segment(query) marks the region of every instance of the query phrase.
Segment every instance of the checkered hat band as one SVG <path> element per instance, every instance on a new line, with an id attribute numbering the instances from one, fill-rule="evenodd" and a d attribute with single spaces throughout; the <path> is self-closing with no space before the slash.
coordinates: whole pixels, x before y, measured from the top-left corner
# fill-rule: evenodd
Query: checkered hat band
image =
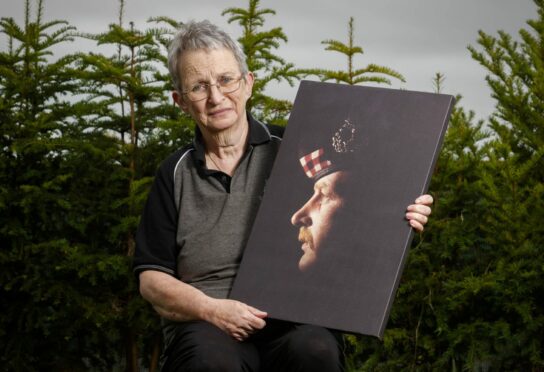
<path id="1" fill-rule="evenodd" d="M 317 174 L 322 171 L 326 170 L 328 168 L 332 165 L 331 161 L 324 159 L 324 152 L 323 147 L 319 149 L 314 151 L 304 156 L 299 159 L 305 173 L 309 178 L 313 178 Z"/>

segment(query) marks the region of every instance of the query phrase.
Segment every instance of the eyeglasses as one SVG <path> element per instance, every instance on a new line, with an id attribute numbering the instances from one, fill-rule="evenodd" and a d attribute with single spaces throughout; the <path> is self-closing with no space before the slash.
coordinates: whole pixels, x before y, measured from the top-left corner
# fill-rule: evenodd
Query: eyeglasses
<path id="1" fill-rule="evenodd" d="M 218 79 L 216 84 L 204 83 L 199 83 L 195 85 L 187 91 L 182 92 L 182 94 L 187 96 L 189 100 L 193 102 L 203 100 L 209 97 L 210 89 L 212 86 L 216 86 L 223 95 L 229 94 L 234 92 L 240 88 L 241 82 L 243 75 L 238 78 L 234 78 L 227 76 L 223 76 Z"/>

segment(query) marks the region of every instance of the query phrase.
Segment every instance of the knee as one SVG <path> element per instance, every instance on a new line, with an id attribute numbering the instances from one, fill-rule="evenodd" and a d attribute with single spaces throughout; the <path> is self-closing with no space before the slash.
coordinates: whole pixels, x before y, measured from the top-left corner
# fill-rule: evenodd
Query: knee
<path id="1" fill-rule="evenodd" d="M 177 326 L 177 331 L 171 339 L 165 350 L 165 362 L 162 371 L 188 371 L 195 372 L 216 371 L 225 372 L 247 370 L 256 370 L 258 366 L 258 354 L 253 345 L 238 342 L 216 327 L 204 322 L 193 322 Z"/>
<path id="2" fill-rule="evenodd" d="M 180 358 L 180 355 L 172 355 L 168 356 L 167 361 L 164 367 L 163 371 L 167 371 L 172 372 L 177 371 L 204 372 L 213 372 L 217 371 L 224 372 L 240 372 L 243 362 L 236 353 L 229 353 L 222 350 L 206 350 L 203 354 L 197 351 Z"/>
<path id="3" fill-rule="evenodd" d="M 213 372 L 217 371 L 224 372 L 240 372 L 242 365 L 242 361 L 238 358 L 236 354 L 232 354 L 221 352 L 208 352 L 207 354 L 199 357 L 196 356 L 185 362 L 182 369 L 179 371 L 204 372 Z"/>
<path id="4" fill-rule="evenodd" d="M 292 335 L 289 345 L 291 353 L 299 360 L 295 363 L 300 366 L 300 370 L 307 371 L 338 371 L 342 370 L 342 366 L 341 345 L 335 336 L 328 330 L 320 327 L 305 325 L 298 328 Z"/>

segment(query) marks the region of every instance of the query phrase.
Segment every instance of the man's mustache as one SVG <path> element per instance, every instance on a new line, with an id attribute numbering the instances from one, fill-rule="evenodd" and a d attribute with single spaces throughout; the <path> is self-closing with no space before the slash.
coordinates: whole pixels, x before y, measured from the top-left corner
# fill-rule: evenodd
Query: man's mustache
<path id="1" fill-rule="evenodd" d="M 302 244 L 307 243 L 312 249 L 313 247 L 313 237 L 311 232 L 308 227 L 304 226 L 300 228 L 298 238 L 299 242 L 304 243 Z"/>

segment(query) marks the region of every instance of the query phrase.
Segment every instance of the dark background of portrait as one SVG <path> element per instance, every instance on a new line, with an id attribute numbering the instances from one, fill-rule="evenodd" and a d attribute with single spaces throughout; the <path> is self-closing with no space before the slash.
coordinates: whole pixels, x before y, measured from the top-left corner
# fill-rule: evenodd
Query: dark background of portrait
<path id="1" fill-rule="evenodd" d="M 437 94 L 303 81 L 299 89 L 280 151 L 265 189 L 265 193 L 230 297 L 267 311 L 272 318 L 319 325 L 348 332 L 382 336 L 413 233 L 404 217 L 406 207 L 427 189 L 448 121 L 449 114 L 454 100 L 452 96 Z M 333 128 L 338 128 L 348 117 L 357 129 L 359 146 L 349 193 L 355 195 L 342 216 L 342 229 L 327 257 L 319 257 L 319 264 L 309 272 L 299 272 L 298 262 L 302 254 L 301 245 L 297 240 L 298 229 L 290 224 L 291 217 L 313 194 L 313 182 L 305 176 L 299 162 L 299 144 L 303 141 L 320 139 Z"/>

